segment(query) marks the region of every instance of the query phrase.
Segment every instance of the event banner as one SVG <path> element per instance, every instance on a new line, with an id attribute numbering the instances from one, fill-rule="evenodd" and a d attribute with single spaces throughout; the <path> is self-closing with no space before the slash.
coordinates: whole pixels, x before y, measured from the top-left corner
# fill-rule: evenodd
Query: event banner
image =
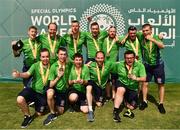
<path id="1" fill-rule="evenodd" d="M 88 22 L 87 17 L 91 16 L 93 21 L 98 22 L 101 30 L 107 30 L 109 26 L 114 25 L 117 29 L 117 36 L 126 35 L 128 27 L 132 25 L 137 27 L 140 31 L 143 24 L 150 23 L 153 27 L 153 33 L 158 35 L 159 33 L 163 33 L 163 43 L 165 44 L 165 48 L 162 51 L 163 58 L 165 63 L 166 79 L 167 82 L 180 82 L 180 69 L 177 68 L 180 64 L 180 60 L 176 60 L 180 55 L 178 48 L 180 48 L 180 38 L 179 27 L 178 22 L 180 21 L 180 17 L 176 17 L 180 14 L 179 10 L 178 5 L 180 5 L 180 1 L 176 0 L 88 0 L 22 0 L 0 0 L 0 17 L 1 15 L 0 24 L 0 80 L 13 80 L 11 73 L 14 68 L 17 68 L 20 72 L 23 64 L 23 57 L 21 54 L 20 58 L 15 58 L 12 53 L 11 45 L 11 41 L 14 40 L 23 39 L 27 38 L 27 31 L 29 26 L 34 25 L 38 28 L 39 35 L 47 32 L 47 25 L 51 22 L 55 22 L 58 26 L 58 33 L 63 36 L 65 34 L 69 31 L 72 20 L 77 20 L 80 22 L 81 30 L 84 31 L 89 31 L 90 26 L 90 22 Z M 120 49 L 120 57 L 119 61 L 123 59 L 123 54 L 124 50 Z"/>

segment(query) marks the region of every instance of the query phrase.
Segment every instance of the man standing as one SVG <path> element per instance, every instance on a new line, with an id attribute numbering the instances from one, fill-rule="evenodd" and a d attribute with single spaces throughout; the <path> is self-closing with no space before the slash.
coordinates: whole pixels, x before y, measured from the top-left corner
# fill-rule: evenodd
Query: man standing
<path id="1" fill-rule="evenodd" d="M 24 59 L 23 63 L 24 63 L 22 71 L 25 72 L 31 67 L 31 65 L 40 60 L 40 54 L 41 44 L 38 40 L 36 36 L 37 36 L 37 28 L 34 26 L 30 26 L 28 30 L 28 34 L 29 38 L 22 41 L 21 40 L 17 42 L 18 41 L 13 41 L 12 43 L 13 53 L 15 57 L 21 56 L 20 55 L 22 51 L 23 53 L 23 57 L 24 55 L 23 61 Z M 29 78 L 23 79 L 23 83 L 24 87 L 30 87 L 31 81 L 32 81 L 32 77 L 30 76 Z M 17 45 L 18 43 L 19 45 L 19 46 Z"/>
<path id="2" fill-rule="evenodd" d="M 35 102 L 35 110 L 37 115 L 42 115 L 45 109 L 46 103 L 47 105 L 46 98 L 46 91 L 47 83 L 49 72 L 50 65 L 49 62 L 49 51 L 45 48 L 41 50 L 40 55 L 40 61 L 36 63 L 33 64 L 27 72 L 25 72 L 21 73 L 15 70 L 13 71 L 12 76 L 15 78 L 28 78 L 31 76 L 33 77 L 32 86 L 33 87 L 24 88 L 19 94 L 17 98 L 17 103 L 24 115 L 24 120 L 21 125 L 21 128 L 25 128 L 32 122 L 33 118 L 30 113 L 29 108 L 27 104 L 29 101 Z"/>
<path id="3" fill-rule="evenodd" d="M 121 61 L 121 62 L 117 64 L 117 67 L 118 79 L 116 83 L 116 87 L 117 89 L 114 102 L 113 119 L 116 122 L 120 122 L 121 120 L 121 118 L 119 116 L 120 111 L 119 108 L 124 99 L 126 106 L 129 109 L 124 113 L 124 117 L 125 116 L 132 118 L 134 117 L 134 114 L 130 111 L 137 107 L 138 95 L 138 88 L 139 82 L 145 81 L 146 77 L 145 69 L 143 64 L 141 62 L 135 61 L 135 53 L 132 51 L 127 51 L 124 53 L 124 57 L 125 61 Z"/>
<path id="4" fill-rule="evenodd" d="M 87 54 L 88 58 L 87 56 L 87 64 L 90 61 L 95 61 L 96 52 L 100 51 L 101 49 L 102 51 L 102 46 L 104 39 L 107 35 L 107 32 L 105 31 L 100 31 L 99 26 L 97 22 L 93 22 L 92 24 L 91 22 L 91 32 L 87 32 L 86 35 L 86 40 Z"/>
<path id="5" fill-rule="evenodd" d="M 42 44 L 42 48 L 47 48 L 49 50 L 50 54 L 50 62 L 51 66 L 54 62 L 56 62 L 58 58 L 57 59 L 57 55 L 56 55 L 59 48 L 59 47 L 64 46 L 65 46 L 65 44 L 64 40 L 61 36 L 57 34 L 57 31 L 58 27 L 56 23 L 50 23 L 48 26 L 48 33 L 39 35 L 38 38 L 39 40 Z"/>
<path id="6" fill-rule="evenodd" d="M 64 113 L 64 109 L 66 102 L 66 97 L 68 85 L 68 80 L 70 69 L 71 64 L 66 62 L 67 58 L 67 52 L 65 48 L 61 47 L 60 47 L 58 51 L 58 61 L 57 61 L 52 65 L 51 65 L 49 78 L 47 79 L 50 81 L 49 88 L 47 91 L 47 101 L 50 111 L 50 113 L 44 121 L 43 123 L 44 125 L 48 125 L 54 120 L 57 118 L 57 114 L 62 114 Z M 56 110 L 58 111 L 55 111 Z"/>
<path id="7" fill-rule="evenodd" d="M 71 62 L 72 60 L 73 62 L 73 57 L 75 53 L 79 53 L 82 54 L 82 45 L 85 44 L 85 34 L 84 32 L 80 32 L 79 27 L 80 29 L 79 22 L 76 20 L 75 20 L 71 22 L 71 30 L 70 34 L 67 34 L 62 37 L 66 40 L 65 41 L 67 48 L 68 52 L 68 56 Z"/>
<path id="8" fill-rule="evenodd" d="M 144 24 L 142 27 L 143 36 L 141 37 L 141 41 L 143 49 L 144 64 L 145 66 L 147 75 L 146 82 L 143 83 L 142 91 L 143 93 L 143 101 L 140 107 L 141 110 L 143 110 L 148 106 L 147 103 L 148 84 L 148 81 L 149 83 L 154 75 L 155 83 L 159 84 L 158 85 L 159 89 L 159 103 L 158 108 L 160 113 L 165 114 L 166 112 L 163 105 L 164 99 L 164 93 L 165 89 L 164 86 L 165 80 L 164 63 L 161 57 L 160 49 L 162 49 L 165 47 L 161 40 L 160 40 L 158 36 L 152 34 L 152 26 L 149 24 Z"/>
<path id="9" fill-rule="evenodd" d="M 87 66 L 83 65 L 83 57 L 80 53 L 76 53 L 74 56 L 74 64 L 71 69 L 71 71 L 69 77 L 69 81 L 70 89 L 68 94 L 68 98 L 70 105 L 74 105 L 76 104 L 80 109 L 83 113 L 88 113 L 88 109 L 86 97 L 86 86 L 90 78 L 89 73 L 89 68 Z"/>

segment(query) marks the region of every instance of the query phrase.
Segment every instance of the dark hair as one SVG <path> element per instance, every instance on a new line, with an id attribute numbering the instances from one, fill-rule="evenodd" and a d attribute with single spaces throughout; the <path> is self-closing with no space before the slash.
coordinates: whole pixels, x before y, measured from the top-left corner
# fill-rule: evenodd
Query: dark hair
<path id="1" fill-rule="evenodd" d="M 50 55 L 49 50 L 46 48 L 42 48 L 40 51 L 40 56 L 42 52 L 48 52 L 49 56 Z"/>
<path id="2" fill-rule="evenodd" d="M 105 58 L 105 55 L 103 51 L 97 51 L 95 56 L 96 58 L 98 53 L 102 53 Z"/>
<path id="3" fill-rule="evenodd" d="M 93 22 L 92 24 L 91 22 L 91 27 L 97 25 L 99 28 L 99 24 L 97 22 Z"/>
<path id="4" fill-rule="evenodd" d="M 111 24 L 108 30 L 110 30 L 112 28 L 116 29 L 116 27 L 112 25 Z"/>
<path id="5" fill-rule="evenodd" d="M 143 27 L 141 28 L 150 27 L 150 29 L 152 29 L 152 25 L 151 25 L 148 23 L 145 24 L 141 26 Z"/>
<path id="6" fill-rule="evenodd" d="M 71 23 L 78 23 L 79 25 L 79 21 L 77 20 L 72 20 Z"/>
<path id="7" fill-rule="evenodd" d="M 135 54 L 134 51 L 128 50 L 126 51 L 125 51 L 124 55 L 124 59 L 126 55 L 129 54 L 133 54 L 135 58 Z"/>
<path id="8" fill-rule="evenodd" d="M 73 59 L 78 58 L 76 57 L 83 59 L 83 58 L 82 54 L 78 53 L 75 53 L 73 57 Z"/>
<path id="9" fill-rule="evenodd" d="M 48 30 L 51 24 L 54 24 L 56 27 L 56 31 L 58 27 L 56 23 L 54 22 L 52 22 L 48 24 Z"/>
<path id="10" fill-rule="evenodd" d="M 138 29 L 134 26 L 130 26 L 128 29 L 128 32 L 131 31 L 137 30 Z"/>
<path id="11" fill-rule="evenodd" d="M 35 29 L 37 32 L 37 27 L 32 25 L 32 26 L 29 27 L 28 30 Z"/>
<path id="12" fill-rule="evenodd" d="M 60 50 L 61 51 L 66 52 L 67 55 L 67 49 L 63 47 L 59 47 L 58 51 L 57 52 L 58 54 Z"/>

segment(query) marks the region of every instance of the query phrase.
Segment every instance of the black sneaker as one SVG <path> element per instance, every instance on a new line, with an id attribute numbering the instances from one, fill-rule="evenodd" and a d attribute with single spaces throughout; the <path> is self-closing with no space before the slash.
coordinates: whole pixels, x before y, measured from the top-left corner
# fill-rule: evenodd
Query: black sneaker
<path id="1" fill-rule="evenodd" d="M 113 112 L 113 120 L 118 123 L 119 122 L 121 122 L 121 119 L 118 113 Z"/>
<path id="2" fill-rule="evenodd" d="M 164 107 L 163 104 L 159 104 L 158 107 L 159 111 L 161 114 L 165 114 L 166 112 Z"/>
<path id="3" fill-rule="evenodd" d="M 144 101 L 143 101 L 140 106 L 139 109 L 142 110 L 143 110 L 148 107 L 148 104 Z"/>
<path id="4" fill-rule="evenodd" d="M 53 113 L 49 114 L 45 120 L 44 119 L 43 125 L 49 125 L 50 123 L 56 119 L 57 119 L 57 115 L 55 114 L 51 114 Z"/>
<path id="5" fill-rule="evenodd" d="M 128 117 L 132 119 L 132 117 L 133 119 L 135 115 L 134 114 L 134 113 L 129 110 L 127 110 L 123 115 L 124 117 Z"/>
<path id="6" fill-rule="evenodd" d="M 26 128 L 32 121 L 33 120 L 32 116 L 29 116 L 25 115 L 24 118 L 24 120 L 21 125 L 21 128 Z"/>
<path id="7" fill-rule="evenodd" d="M 67 110 L 71 113 L 75 112 L 75 110 L 71 107 Z"/>
<path id="8" fill-rule="evenodd" d="M 94 115 L 93 111 L 89 111 L 88 114 L 87 121 L 89 122 L 93 122 L 94 120 Z"/>

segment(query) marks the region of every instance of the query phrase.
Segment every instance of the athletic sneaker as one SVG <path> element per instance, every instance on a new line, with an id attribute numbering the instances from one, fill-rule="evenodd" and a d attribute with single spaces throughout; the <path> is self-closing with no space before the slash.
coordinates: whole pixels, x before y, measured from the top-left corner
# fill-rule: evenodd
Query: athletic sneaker
<path id="1" fill-rule="evenodd" d="M 89 111 L 88 114 L 87 121 L 89 122 L 93 122 L 94 120 L 94 115 L 93 111 Z"/>
<path id="2" fill-rule="evenodd" d="M 166 112 L 164 107 L 163 104 L 159 104 L 158 107 L 159 111 L 161 114 L 165 114 Z"/>
<path id="3" fill-rule="evenodd" d="M 29 116 L 25 115 L 24 118 L 24 120 L 21 125 L 21 128 L 26 128 L 32 121 L 33 120 L 32 116 Z"/>
<path id="4" fill-rule="evenodd" d="M 51 114 L 53 113 L 49 114 L 45 120 L 44 119 L 43 125 L 49 125 L 50 123 L 56 119 L 57 119 L 57 115 L 55 114 Z"/>
<path id="5" fill-rule="evenodd" d="M 113 112 L 113 120 L 116 122 L 121 122 L 121 117 L 120 119 L 119 113 Z"/>
<path id="6" fill-rule="evenodd" d="M 134 113 L 132 112 L 128 109 L 123 115 L 124 117 L 128 117 L 132 119 L 133 117 L 134 119 Z"/>
<path id="7" fill-rule="evenodd" d="M 144 101 L 143 101 L 139 108 L 141 110 L 143 110 L 148 107 L 148 104 Z"/>

